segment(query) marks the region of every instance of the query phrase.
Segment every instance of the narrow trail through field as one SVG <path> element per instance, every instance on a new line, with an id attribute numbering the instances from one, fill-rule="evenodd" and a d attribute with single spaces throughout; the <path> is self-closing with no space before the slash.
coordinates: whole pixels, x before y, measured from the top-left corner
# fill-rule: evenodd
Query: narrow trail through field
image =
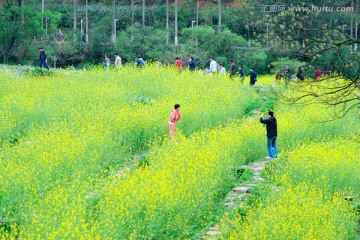
<path id="1" fill-rule="evenodd" d="M 266 165 L 270 163 L 273 159 L 266 159 L 251 163 L 248 165 L 244 165 L 239 168 L 245 170 L 247 169 L 253 172 L 252 178 L 248 180 L 236 185 L 225 197 L 225 201 L 224 206 L 228 207 L 227 211 L 235 207 L 244 205 L 246 199 L 251 193 L 251 189 L 255 187 L 260 182 L 265 180 L 261 176 L 261 172 L 265 169 Z M 221 237 L 222 231 L 218 225 L 213 225 L 206 233 L 199 237 L 201 239 L 217 239 Z M 263 101 L 258 108 L 252 110 L 252 114 L 248 117 L 247 121 L 252 121 L 257 118 L 259 114 L 263 109 L 266 105 L 270 98 L 263 96 Z"/>
<path id="2" fill-rule="evenodd" d="M 115 171 L 115 175 L 117 176 L 121 176 L 124 172 L 125 171 L 128 169 L 132 170 L 137 168 L 139 164 L 142 159 L 147 157 L 149 154 L 150 153 L 146 152 L 134 156 L 132 160 L 128 162 L 121 164 L 121 168 L 119 170 Z"/>
<path id="3" fill-rule="evenodd" d="M 225 198 L 226 200 L 224 204 L 226 207 L 231 208 L 238 206 L 244 205 L 244 201 L 251 193 L 251 189 L 256 186 L 260 182 L 265 180 L 260 176 L 262 171 L 271 160 L 272 159 L 266 159 L 266 160 L 255 162 L 249 165 L 244 165 L 240 168 L 244 169 L 248 169 L 253 171 L 253 175 L 251 179 L 235 186 L 227 195 Z M 222 234 L 220 227 L 215 225 L 208 230 L 201 238 L 204 239 L 216 239 Z"/>

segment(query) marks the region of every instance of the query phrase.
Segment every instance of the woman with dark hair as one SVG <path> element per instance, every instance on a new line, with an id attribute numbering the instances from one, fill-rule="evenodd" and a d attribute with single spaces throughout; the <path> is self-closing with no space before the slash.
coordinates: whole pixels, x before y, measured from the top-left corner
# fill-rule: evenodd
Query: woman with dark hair
<path id="1" fill-rule="evenodd" d="M 181 118 L 180 111 L 180 106 L 179 104 L 175 104 L 174 107 L 174 109 L 171 114 L 168 122 L 169 126 L 171 140 L 175 138 L 175 134 L 176 122 Z"/>
<path id="2" fill-rule="evenodd" d="M 297 75 L 296 75 L 299 80 L 304 81 L 305 77 L 304 75 L 304 71 L 303 67 L 299 67 Z"/>
<path id="3" fill-rule="evenodd" d="M 175 60 L 175 64 L 178 69 L 178 70 L 182 70 L 183 68 L 182 64 L 182 60 L 178 57 L 176 57 Z"/>

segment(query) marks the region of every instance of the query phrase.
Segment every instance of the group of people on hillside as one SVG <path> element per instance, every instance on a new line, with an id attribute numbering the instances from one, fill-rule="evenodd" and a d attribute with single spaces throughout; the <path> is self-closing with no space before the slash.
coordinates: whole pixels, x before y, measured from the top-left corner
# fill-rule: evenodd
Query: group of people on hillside
<path id="1" fill-rule="evenodd" d="M 221 76 L 225 76 L 226 74 L 226 70 L 223 63 L 218 64 L 211 56 L 210 61 L 210 66 L 208 70 L 205 71 L 210 75 L 217 74 Z M 245 73 L 244 68 L 242 64 L 238 65 L 238 70 L 234 61 L 235 60 L 231 60 L 230 63 L 230 77 L 233 78 L 239 76 L 239 77 L 242 83 L 244 80 Z M 250 68 L 250 86 L 256 85 L 255 84 L 257 80 L 257 74 L 254 68 Z"/>
<path id="2" fill-rule="evenodd" d="M 115 69 L 121 69 L 122 67 L 122 62 L 121 58 L 118 53 L 115 53 L 115 60 L 114 65 Z M 140 55 L 135 58 L 135 64 L 140 68 L 145 66 L 145 61 L 141 57 Z M 110 65 L 111 67 L 111 62 L 106 53 L 104 57 L 103 65 L 105 69 L 109 69 Z"/>
<path id="3" fill-rule="evenodd" d="M 311 66 L 305 69 L 303 67 L 299 67 L 297 72 L 298 73 L 294 74 L 289 67 L 289 65 L 286 65 L 284 70 L 277 69 L 275 81 L 280 81 L 283 77 L 287 85 L 292 79 L 298 79 L 301 81 L 305 81 L 305 73 Z M 211 76 L 215 74 L 222 76 L 226 76 L 226 70 L 223 63 L 217 63 L 214 58 L 210 57 L 210 61 L 209 68 L 204 71 Z M 242 64 L 238 65 L 238 70 L 234 61 L 234 60 L 230 60 L 230 67 L 229 71 L 231 79 L 238 76 L 243 83 L 244 80 L 245 72 Z M 47 63 L 47 54 L 41 46 L 39 49 L 39 64 L 40 68 L 44 67 L 49 70 L 50 68 Z M 330 75 L 332 71 L 316 69 L 313 70 L 314 74 L 314 80 L 319 80 L 324 74 Z M 114 53 L 114 69 L 122 69 L 122 60 L 118 53 Z M 257 77 L 257 73 L 252 67 L 250 70 L 250 86 L 256 85 Z M 136 66 L 140 68 L 145 67 L 145 62 L 140 55 L 135 58 L 135 62 Z M 196 68 L 196 63 L 194 58 L 190 57 L 188 60 L 189 71 L 194 71 Z M 111 61 L 105 53 L 103 62 L 103 66 L 107 71 L 111 65 Z M 175 65 L 178 70 L 183 70 L 183 63 L 180 57 L 175 57 Z M 160 66 L 162 64 L 158 61 L 154 61 L 156 66 Z M 84 66 L 82 66 L 82 70 L 86 70 Z"/>
<path id="4" fill-rule="evenodd" d="M 308 66 L 305 70 L 304 67 L 299 67 L 297 72 L 298 73 L 294 74 L 293 73 L 289 67 L 289 65 L 286 65 L 284 70 L 282 71 L 279 69 L 277 69 L 277 72 L 275 78 L 276 81 L 280 81 L 282 77 L 283 78 L 284 78 L 286 84 L 288 84 L 289 83 L 291 79 L 299 79 L 300 81 L 304 81 L 305 79 L 305 72 L 309 69 L 314 67 L 310 66 Z M 313 80 L 314 78 L 315 81 L 320 79 L 323 75 L 327 75 L 331 74 L 331 71 L 327 70 L 322 70 L 315 68 L 313 70 L 314 76 Z"/>

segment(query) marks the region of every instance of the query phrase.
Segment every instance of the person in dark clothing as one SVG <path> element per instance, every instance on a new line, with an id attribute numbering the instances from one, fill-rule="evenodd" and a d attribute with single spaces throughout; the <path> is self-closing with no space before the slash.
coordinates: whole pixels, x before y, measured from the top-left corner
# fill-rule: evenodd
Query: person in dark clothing
<path id="1" fill-rule="evenodd" d="M 189 60 L 188 65 L 189 63 L 189 69 L 190 71 L 194 71 L 196 66 L 196 63 L 193 57 L 190 57 Z"/>
<path id="2" fill-rule="evenodd" d="M 276 70 L 275 82 L 279 82 L 278 83 L 280 82 L 283 75 L 283 74 L 279 68 Z"/>
<path id="3" fill-rule="evenodd" d="M 256 85 L 255 84 L 255 83 L 257 80 L 257 74 L 252 67 L 250 70 L 250 86 Z"/>
<path id="4" fill-rule="evenodd" d="M 139 69 L 140 68 L 145 67 L 145 61 L 141 58 L 140 54 L 135 60 L 135 63 Z"/>
<path id="5" fill-rule="evenodd" d="M 236 76 L 236 66 L 233 60 L 231 60 L 230 63 L 230 77 L 232 78 Z"/>
<path id="6" fill-rule="evenodd" d="M 239 65 L 239 76 L 242 83 L 244 80 L 244 69 L 242 65 Z"/>
<path id="7" fill-rule="evenodd" d="M 260 119 L 260 122 L 266 125 L 267 137 L 267 144 L 268 156 L 265 158 L 272 158 L 272 159 L 277 157 L 276 141 L 277 137 L 277 122 L 273 112 L 272 111 L 268 111 L 268 117 L 267 119 L 263 113 Z"/>
<path id="8" fill-rule="evenodd" d="M 39 54 L 40 52 L 39 61 L 39 65 L 41 69 L 43 66 L 49 70 L 49 66 L 47 64 L 47 55 L 43 48 L 39 48 Z"/>
<path id="9" fill-rule="evenodd" d="M 304 81 L 305 78 L 304 73 L 304 69 L 301 67 L 299 67 L 297 75 L 296 75 L 299 80 Z"/>
<path id="10" fill-rule="evenodd" d="M 291 74 L 291 70 L 290 70 L 288 65 L 286 65 L 283 76 L 284 76 L 286 85 L 290 82 L 292 73 Z"/>

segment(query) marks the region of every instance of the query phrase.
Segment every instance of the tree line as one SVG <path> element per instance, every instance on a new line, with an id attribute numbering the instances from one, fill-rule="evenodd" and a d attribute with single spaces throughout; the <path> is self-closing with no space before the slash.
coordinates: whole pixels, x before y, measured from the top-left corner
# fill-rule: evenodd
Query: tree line
<path id="1" fill-rule="evenodd" d="M 350 58 L 354 57 L 352 52 L 356 52 L 359 24 L 358 0 L 338 1 L 291 1 L 291 5 L 286 1 L 278 1 L 275 6 L 272 1 L 236 0 L 104 0 L 101 1 L 81 0 L 66 1 L 62 0 L 49 1 L 28 0 L 4 0 L 0 8 L 0 26 L 3 30 L 0 34 L 0 56 L 5 64 L 37 64 L 39 47 L 44 47 L 47 52 L 50 64 L 59 67 L 101 63 L 103 54 L 113 55 L 117 51 L 124 61 L 133 61 L 136 55 L 140 55 L 147 60 L 156 59 L 164 63 L 173 63 L 176 56 L 186 59 L 191 56 L 196 59 L 199 67 L 206 67 L 211 56 L 228 67 L 231 58 L 246 68 L 254 67 L 260 73 L 270 72 L 271 63 L 282 57 L 287 57 L 325 68 L 332 68 L 334 57 L 329 53 L 310 55 L 311 52 L 321 51 L 326 41 L 330 39 L 342 41 L 348 39 L 355 41 L 347 47 L 351 50 L 343 52 Z M 323 13 L 279 11 L 280 7 L 298 6 L 327 5 L 335 6 L 352 6 L 354 11 L 350 13 L 343 12 Z M 319 30 L 325 26 L 330 30 L 326 34 Z M 277 11 L 267 11 L 274 6 L 278 7 Z"/>

